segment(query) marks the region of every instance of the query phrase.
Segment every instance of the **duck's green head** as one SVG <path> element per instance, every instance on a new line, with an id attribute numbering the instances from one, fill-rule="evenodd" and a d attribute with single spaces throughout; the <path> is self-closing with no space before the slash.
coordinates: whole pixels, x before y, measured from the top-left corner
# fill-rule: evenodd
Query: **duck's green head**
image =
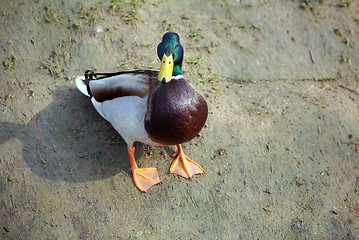
<path id="1" fill-rule="evenodd" d="M 157 48 L 157 52 L 158 56 L 161 61 L 161 65 L 159 74 L 158 78 L 160 82 L 166 83 L 171 81 L 171 76 L 182 75 L 182 71 L 181 66 L 182 68 L 183 55 L 184 51 L 182 46 L 180 43 L 178 33 L 169 32 L 163 35 L 162 41 Z"/>

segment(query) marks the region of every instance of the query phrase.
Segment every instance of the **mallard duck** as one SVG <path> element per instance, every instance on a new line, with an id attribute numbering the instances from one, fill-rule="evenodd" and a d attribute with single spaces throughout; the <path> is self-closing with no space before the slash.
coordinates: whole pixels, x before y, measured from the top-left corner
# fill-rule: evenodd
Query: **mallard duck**
<path id="1" fill-rule="evenodd" d="M 184 153 L 181 144 L 189 141 L 197 135 L 205 124 L 208 113 L 208 108 L 205 100 L 182 75 L 182 64 L 184 51 L 177 33 L 167 32 L 163 37 L 157 48 L 157 53 L 161 62 L 160 71 L 149 69 L 124 71 L 112 73 L 94 73 L 86 70 L 85 78 L 79 76 L 76 80 L 77 88 L 84 94 L 91 98 L 92 103 L 100 115 L 112 124 L 127 144 L 134 183 L 140 191 L 145 192 L 154 185 L 161 182 L 157 171 L 155 167 L 143 168 L 138 168 L 134 156 L 135 149 L 133 143 L 137 141 L 154 146 L 160 146 L 177 145 L 177 152 L 172 156 L 176 157 L 170 168 L 170 173 L 176 174 L 189 179 L 195 174 L 204 174 L 202 167 L 187 157 Z"/>

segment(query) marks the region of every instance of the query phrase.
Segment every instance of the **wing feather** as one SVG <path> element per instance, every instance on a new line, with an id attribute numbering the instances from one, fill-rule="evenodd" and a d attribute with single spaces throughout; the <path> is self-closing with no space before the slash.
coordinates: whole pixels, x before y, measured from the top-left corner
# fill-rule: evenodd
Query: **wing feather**
<path id="1" fill-rule="evenodd" d="M 121 74 L 105 78 L 90 80 L 88 84 L 90 88 L 91 93 L 97 102 L 102 102 L 116 98 L 127 96 L 138 96 L 142 98 L 149 95 L 151 79 L 155 77 L 159 72 L 154 70 L 153 71 L 147 70 L 147 73 L 134 71 L 132 72 L 125 72 Z"/>

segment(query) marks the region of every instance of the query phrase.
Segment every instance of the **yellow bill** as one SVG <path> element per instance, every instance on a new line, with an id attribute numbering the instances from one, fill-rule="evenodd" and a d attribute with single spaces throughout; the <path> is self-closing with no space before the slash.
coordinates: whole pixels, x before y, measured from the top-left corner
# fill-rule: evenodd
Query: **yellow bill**
<path id="1" fill-rule="evenodd" d="M 173 55 L 168 56 L 168 58 L 164 52 L 163 57 L 161 63 L 160 71 L 159 73 L 158 80 L 164 83 L 167 83 L 172 80 L 171 79 L 173 70 L 174 63 L 173 62 Z"/>

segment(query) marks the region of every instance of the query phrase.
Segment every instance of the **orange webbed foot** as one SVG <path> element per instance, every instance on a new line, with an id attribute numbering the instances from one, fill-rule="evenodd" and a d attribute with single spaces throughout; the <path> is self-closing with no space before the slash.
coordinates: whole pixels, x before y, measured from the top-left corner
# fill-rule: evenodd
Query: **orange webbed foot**
<path id="1" fill-rule="evenodd" d="M 133 171 L 133 179 L 137 188 L 143 192 L 145 192 L 154 185 L 160 183 L 160 181 L 158 173 L 156 169 L 157 168 L 151 167 L 149 168 L 138 168 Z"/>
<path id="2" fill-rule="evenodd" d="M 134 154 L 135 148 L 132 146 L 128 146 L 128 152 L 130 159 L 131 167 L 133 175 L 133 179 L 135 184 L 140 191 L 145 192 L 154 185 L 160 183 L 160 181 L 158 173 L 156 169 L 157 168 L 152 167 L 148 168 L 138 168 L 136 163 L 135 161 Z"/>
<path id="3" fill-rule="evenodd" d="M 193 175 L 198 174 L 203 174 L 204 172 L 203 168 L 195 162 L 188 158 L 183 152 L 181 145 L 177 145 L 177 152 L 172 156 L 177 156 L 175 160 L 173 162 L 170 168 L 170 173 L 176 174 L 181 176 L 185 178 L 191 178 Z"/>

